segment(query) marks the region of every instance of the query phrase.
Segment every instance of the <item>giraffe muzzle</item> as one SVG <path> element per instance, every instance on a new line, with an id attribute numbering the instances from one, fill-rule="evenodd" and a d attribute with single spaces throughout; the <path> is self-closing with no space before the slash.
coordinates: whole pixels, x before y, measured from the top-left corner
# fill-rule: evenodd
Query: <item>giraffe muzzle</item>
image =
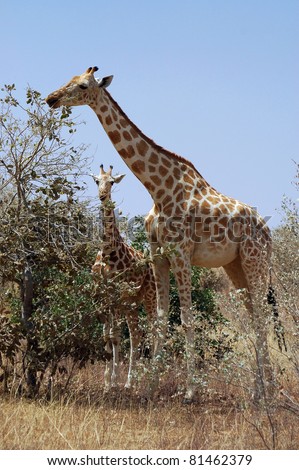
<path id="1" fill-rule="evenodd" d="M 59 99 L 56 98 L 50 95 L 45 99 L 47 100 L 45 100 L 47 104 L 48 104 L 50 108 L 55 109 L 59 107 Z"/>

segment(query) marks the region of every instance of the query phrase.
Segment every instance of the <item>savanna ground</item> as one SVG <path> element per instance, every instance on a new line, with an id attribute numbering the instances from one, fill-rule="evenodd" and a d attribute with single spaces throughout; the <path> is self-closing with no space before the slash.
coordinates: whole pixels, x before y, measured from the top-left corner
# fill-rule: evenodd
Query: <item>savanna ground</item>
<path id="1" fill-rule="evenodd" d="M 0 414 L 2 431 L 0 442 L 1 449 L 188 449 L 268 449 L 274 447 L 278 449 L 298 449 L 299 442 L 298 427 L 298 415 L 283 406 L 283 400 L 270 417 L 266 411 L 258 410 L 251 406 L 244 407 L 239 392 L 231 387 L 221 388 L 220 392 L 204 397 L 201 402 L 187 406 L 182 404 L 180 398 L 170 398 L 147 404 L 143 404 L 135 398 L 117 394 L 108 397 L 99 390 L 98 384 L 101 379 L 100 371 L 90 367 L 80 377 L 81 385 L 73 395 L 62 400 L 54 400 L 50 402 L 32 401 L 24 399 L 2 398 Z"/>

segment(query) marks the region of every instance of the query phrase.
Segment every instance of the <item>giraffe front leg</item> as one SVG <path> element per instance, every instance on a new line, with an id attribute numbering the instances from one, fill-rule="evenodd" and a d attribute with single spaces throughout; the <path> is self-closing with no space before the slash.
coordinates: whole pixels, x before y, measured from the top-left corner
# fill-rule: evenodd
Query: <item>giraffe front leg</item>
<path id="1" fill-rule="evenodd" d="M 163 364 L 163 348 L 165 344 L 167 328 L 169 305 L 169 275 L 170 265 L 168 260 L 164 258 L 153 257 L 153 269 L 156 286 L 157 306 L 157 310 L 153 327 L 152 329 L 153 333 L 153 360 L 150 368 L 150 372 L 148 392 L 151 398 L 159 386 L 159 377 Z M 152 255 L 155 255 L 158 245 L 154 243 L 151 247 Z"/>
<path id="2" fill-rule="evenodd" d="M 154 331 L 155 333 L 154 327 L 156 323 L 157 317 L 157 303 L 156 286 L 152 269 L 148 276 L 147 281 L 144 286 L 143 303 L 145 309 L 147 320 L 147 328 L 148 346 L 152 354 L 154 350 Z"/>
<path id="3" fill-rule="evenodd" d="M 191 264 L 183 257 L 176 257 L 172 259 L 172 269 L 175 277 L 180 299 L 181 321 L 185 336 L 185 351 L 187 367 L 187 377 L 186 390 L 184 400 L 185 403 L 191 403 L 194 398 L 194 394 L 197 387 L 195 375 L 195 345 L 194 322 L 194 317 L 192 309 L 191 288 Z"/>
<path id="4" fill-rule="evenodd" d="M 120 339 L 120 331 L 118 326 L 113 326 L 110 330 L 110 340 L 112 344 L 113 356 L 112 368 L 111 379 L 111 387 L 117 387 L 119 383 L 119 361 Z"/>
<path id="5" fill-rule="evenodd" d="M 140 343 L 141 335 L 139 325 L 138 310 L 133 310 L 135 311 L 127 313 L 126 317 L 130 335 L 130 350 L 129 367 L 127 381 L 125 387 L 130 389 L 135 379 L 134 374 L 135 372 L 137 356 L 138 356 L 138 348 Z"/>
<path id="6" fill-rule="evenodd" d="M 106 359 L 106 365 L 104 375 L 104 382 L 105 390 L 107 390 L 108 391 L 111 387 L 111 380 L 113 361 L 113 349 L 112 344 L 110 340 L 110 326 L 109 322 L 105 322 L 104 326 L 103 327 L 103 336 L 105 344 L 105 351 L 108 353 L 109 359 Z"/>

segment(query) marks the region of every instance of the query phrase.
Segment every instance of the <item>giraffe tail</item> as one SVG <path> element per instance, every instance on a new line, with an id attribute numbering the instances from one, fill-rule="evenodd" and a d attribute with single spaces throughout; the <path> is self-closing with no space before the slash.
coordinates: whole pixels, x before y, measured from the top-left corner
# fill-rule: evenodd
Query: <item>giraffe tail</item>
<path id="1" fill-rule="evenodd" d="M 284 332 L 284 328 L 280 319 L 279 318 L 278 308 L 275 295 L 275 291 L 273 287 L 270 285 L 267 297 L 268 304 L 272 306 L 272 311 L 274 322 L 274 330 L 278 343 L 278 345 L 281 352 L 283 349 L 287 352 L 287 347 L 286 345 Z"/>

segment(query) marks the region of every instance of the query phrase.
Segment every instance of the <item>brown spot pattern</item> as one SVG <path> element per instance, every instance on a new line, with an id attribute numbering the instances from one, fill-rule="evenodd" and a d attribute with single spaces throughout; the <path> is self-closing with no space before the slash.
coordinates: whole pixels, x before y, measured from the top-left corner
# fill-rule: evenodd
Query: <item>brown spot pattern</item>
<path id="1" fill-rule="evenodd" d="M 179 192 L 176 197 L 176 202 L 178 202 L 178 203 L 182 201 L 183 197 L 183 196 L 182 192 Z"/>
<path id="2" fill-rule="evenodd" d="M 152 178 L 151 179 L 155 185 L 161 185 L 161 179 L 158 177 L 160 176 L 154 175 L 150 177 Z"/>
<path id="3" fill-rule="evenodd" d="M 119 153 L 123 159 L 127 159 L 129 157 L 128 153 L 126 149 L 123 149 L 119 150 Z"/>
<path id="4" fill-rule="evenodd" d="M 211 207 L 209 203 L 207 202 L 209 201 L 203 200 L 201 204 L 201 212 L 206 215 L 210 214 L 210 211 Z"/>
<path id="5" fill-rule="evenodd" d="M 168 169 L 163 166 L 160 166 L 159 168 L 159 172 L 163 178 L 168 172 Z"/>
<path id="6" fill-rule="evenodd" d="M 181 172 L 179 168 L 177 167 L 176 166 L 173 170 L 173 174 L 175 179 L 180 179 L 181 176 Z"/>
<path id="7" fill-rule="evenodd" d="M 164 194 L 165 194 L 165 190 L 163 189 L 159 189 L 156 194 L 156 198 L 159 199 L 161 199 Z"/>
<path id="8" fill-rule="evenodd" d="M 135 154 L 136 153 L 134 147 L 131 145 L 130 144 L 127 148 L 127 151 L 129 158 L 132 158 Z"/>
<path id="9" fill-rule="evenodd" d="M 131 141 L 132 140 L 132 136 L 131 135 L 128 131 L 124 131 L 123 134 L 124 139 L 128 141 Z"/>
<path id="10" fill-rule="evenodd" d="M 170 168 L 171 166 L 171 161 L 169 159 L 162 157 L 161 162 L 165 167 Z"/>
<path id="11" fill-rule="evenodd" d="M 163 199 L 162 204 L 165 206 L 171 202 L 172 201 L 172 197 L 168 195 Z"/>
<path id="12" fill-rule="evenodd" d="M 174 183 L 174 179 L 173 179 L 172 175 L 169 175 L 167 179 L 165 181 L 165 186 L 169 189 L 171 189 L 172 188 Z"/>
<path id="13" fill-rule="evenodd" d="M 140 140 L 142 141 L 138 142 L 136 146 L 139 154 L 142 156 L 145 156 L 149 148 L 149 146 L 144 140 Z"/>
<path id="14" fill-rule="evenodd" d="M 194 180 L 190 178 L 191 177 L 187 174 L 189 173 L 185 173 L 183 179 L 186 183 L 193 184 Z"/>
<path id="15" fill-rule="evenodd" d="M 144 185 L 148 191 L 154 192 L 153 191 L 155 190 L 155 186 L 150 182 L 145 182 Z"/>
<path id="16" fill-rule="evenodd" d="M 119 143 L 121 140 L 121 136 L 119 132 L 115 130 L 116 131 L 112 131 L 108 132 L 108 135 L 112 142 L 115 144 Z"/>
<path id="17" fill-rule="evenodd" d="M 145 163 L 143 161 L 139 160 L 135 162 L 131 165 L 131 167 L 132 171 L 139 174 L 144 172 L 145 170 Z"/>
<path id="18" fill-rule="evenodd" d="M 130 132 L 133 138 L 137 138 L 138 136 L 138 132 L 133 128 L 131 128 Z"/>
<path id="19" fill-rule="evenodd" d="M 177 183 L 173 192 L 173 194 L 177 194 L 176 193 L 183 190 L 183 186 L 182 183 Z"/>
<path id="20" fill-rule="evenodd" d="M 128 126 L 128 122 L 123 118 L 121 118 L 119 122 L 121 123 L 119 124 L 123 127 L 121 128 L 126 128 Z"/>
<path id="21" fill-rule="evenodd" d="M 135 151 L 133 147 L 131 145 L 126 148 L 126 149 L 124 148 L 120 150 L 119 149 L 119 153 L 123 159 L 126 159 L 131 158 L 135 155 Z"/>
<path id="22" fill-rule="evenodd" d="M 152 152 L 149 158 L 149 162 L 153 164 L 157 164 L 159 160 L 159 158 L 157 154 L 153 152 Z"/>

